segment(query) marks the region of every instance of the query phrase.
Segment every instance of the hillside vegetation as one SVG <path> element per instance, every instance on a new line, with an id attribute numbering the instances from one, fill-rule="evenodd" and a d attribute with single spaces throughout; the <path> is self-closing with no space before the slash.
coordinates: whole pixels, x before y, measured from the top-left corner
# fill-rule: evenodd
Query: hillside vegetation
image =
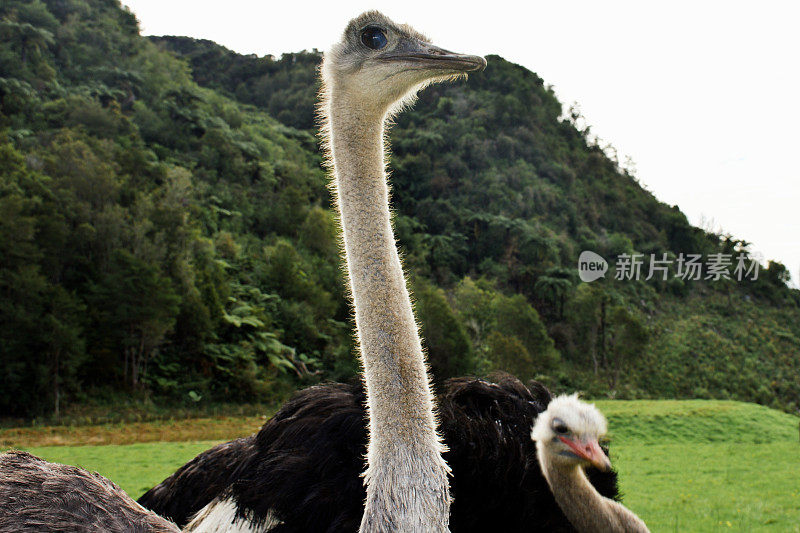
<path id="1" fill-rule="evenodd" d="M 183 408 L 220 402 L 271 402 L 308 383 L 352 378 L 356 373 L 351 317 L 341 272 L 337 231 L 314 129 L 317 52 L 290 53 L 281 58 L 240 56 L 213 43 L 185 38 L 142 38 L 135 17 L 113 0 L 7 0 L 0 5 L 0 322 L 0 416 L 58 416 L 83 404 L 155 403 Z M 414 109 L 401 115 L 391 133 L 395 221 L 436 381 L 458 374 L 488 374 L 497 369 L 545 381 L 550 387 L 618 398 L 710 398 L 748 400 L 793 412 L 800 396 L 800 292 L 787 288 L 788 272 L 779 262 L 761 265 L 758 280 L 683 281 L 671 266 L 669 280 L 615 280 L 613 274 L 591 284 L 579 282 L 575 266 L 581 250 L 592 250 L 611 260 L 620 254 L 741 254 L 750 261 L 745 240 L 693 228 L 678 209 L 661 203 L 591 137 L 575 110 L 565 110 L 541 77 L 493 55 L 486 71 L 462 82 L 426 89 Z"/>

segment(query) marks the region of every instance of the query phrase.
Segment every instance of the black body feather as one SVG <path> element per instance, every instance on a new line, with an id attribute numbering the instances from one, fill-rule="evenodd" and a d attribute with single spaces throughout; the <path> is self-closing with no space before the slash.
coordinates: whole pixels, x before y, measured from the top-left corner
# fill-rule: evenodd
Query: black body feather
<path id="1" fill-rule="evenodd" d="M 254 436 L 232 442 L 237 446 L 225 449 L 223 444 L 202 454 L 138 500 L 143 505 L 183 525 L 189 517 L 211 501 L 214 491 L 202 488 L 229 485 L 224 496 L 236 500 L 241 516 L 260 525 L 270 514 L 284 522 L 271 531 L 275 533 L 298 533 L 358 531 L 366 493 L 361 475 L 364 470 L 367 439 L 366 399 L 362 385 L 328 384 L 301 390 Z M 530 432 L 534 421 L 552 399 L 548 389 L 536 382 L 527 387 L 514 377 L 504 376 L 495 383 L 477 379 L 460 378 L 446 381 L 444 394 L 438 400 L 442 435 L 449 451 L 444 455 L 453 472 L 450 489 L 454 499 L 451 509 L 451 531 L 558 532 L 574 531 L 555 501 L 540 470 Z M 618 499 L 616 474 L 587 469 L 588 477 L 602 495 Z M 242 451 L 236 460 L 231 460 L 230 453 L 234 447 Z M 225 461 L 213 456 L 225 452 Z M 229 470 L 220 473 L 218 465 L 223 465 Z"/>

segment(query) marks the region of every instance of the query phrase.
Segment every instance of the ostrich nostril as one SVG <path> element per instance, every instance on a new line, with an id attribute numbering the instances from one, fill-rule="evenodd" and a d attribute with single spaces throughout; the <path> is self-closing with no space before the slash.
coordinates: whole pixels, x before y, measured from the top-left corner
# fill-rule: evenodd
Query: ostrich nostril
<path id="1" fill-rule="evenodd" d="M 452 55 L 453 53 L 449 51 L 430 44 L 426 42 L 428 48 L 427 52 L 431 55 L 436 56 L 441 56 Z"/>

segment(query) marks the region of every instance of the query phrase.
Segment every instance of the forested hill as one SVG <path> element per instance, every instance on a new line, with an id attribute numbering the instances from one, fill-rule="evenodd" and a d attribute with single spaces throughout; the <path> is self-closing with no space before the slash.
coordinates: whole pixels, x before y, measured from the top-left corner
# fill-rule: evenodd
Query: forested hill
<path id="1" fill-rule="evenodd" d="M 485 243 L 475 236 L 474 223 L 478 220 L 490 227 L 517 232 L 516 240 L 527 244 L 536 257 L 518 257 L 531 274 L 562 264 L 571 268 L 577 260 L 576 248 L 612 252 L 628 249 L 646 252 L 692 252 L 705 250 L 709 238 L 714 246 L 719 239 L 691 226 L 679 209 L 663 204 L 642 188 L 598 147 L 587 145 L 586 135 L 562 119 L 563 107 L 537 74 L 492 55 L 486 72 L 471 76 L 468 83 L 434 86 L 423 92 L 413 110 L 402 115 L 392 130 L 392 172 L 397 212 L 423 224 L 424 233 L 452 241 L 454 245 L 444 247 L 449 259 L 429 266 L 440 282 L 451 282 L 467 274 L 484 273 L 479 262 L 488 255 L 498 263 L 507 250 L 490 230 Z M 316 72 L 321 53 L 286 54 L 279 60 L 238 55 L 210 41 L 179 37 L 152 37 L 153 41 L 189 60 L 195 81 L 245 103 L 253 104 L 289 126 L 315 132 L 314 106 L 318 87 Z M 523 277 L 516 280 L 515 292 L 520 292 L 534 280 Z M 601 241 L 612 241 L 611 249 Z"/>
<path id="2" fill-rule="evenodd" d="M 320 380 L 347 379 L 357 373 L 333 216 L 314 129 L 317 53 L 286 54 L 281 59 L 238 55 L 206 40 L 140 37 L 136 19 L 115 0 L 7 0 L 0 4 L 0 389 L 0 415 L 31 416 L 90 402 L 153 401 L 166 404 L 265 401 Z M 710 397 L 748 400 L 796 410 L 800 391 L 800 296 L 786 287 L 787 271 L 779 263 L 762 264 L 758 280 L 683 281 L 672 264 L 669 280 L 615 280 L 613 274 L 589 284 L 578 280 L 576 265 L 580 251 L 591 250 L 612 261 L 621 254 L 747 254 L 744 241 L 695 229 L 678 209 L 660 203 L 577 127 L 542 79 L 525 69 L 492 55 L 487 69 L 464 82 L 427 88 L 414 108 L 400 116 L 391 133 L 395 219 L 436 379 L 506 370 L 525 378 L 539 377 L 552 386 L 620 397 Z"/>

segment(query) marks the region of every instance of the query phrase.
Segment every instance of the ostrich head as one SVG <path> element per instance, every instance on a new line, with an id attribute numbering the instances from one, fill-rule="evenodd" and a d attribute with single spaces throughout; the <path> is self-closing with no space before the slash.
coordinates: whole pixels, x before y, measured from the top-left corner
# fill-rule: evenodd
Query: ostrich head
<path id="1" fill-rule="evenodd" d="M 369 11 L 350 21 L 340 41 L 332 46 L 325 54 L 322 66 L 322 77 L 328 92 L 335 87 L 337 93 L 352 98 L 362 112 L 373 112 L 381 116 L 398 109 L 426 84 L 466 75 L 467 72 L 484 68 L 487 62 L 481 57 L 453 53 L 433 45 L 427 38 L 407 25 L 398 25 L 377 11 Z"/>
<path id="2" fill-rule="evenodd" d="M 599 445 L 599 440 L 607 433 L 607 420 L 594 405 L 583 402 L 575 395 L 561 395 L 552 400 L 545 411 L 539 415 L 534 425 L 531 436 L 537 444 L 537 449 L 540 459 L 547 458 L 551 463 L 563 467 L 583 467 L 591 465 L 603 471 L 608 471 L 611 467 L 610 461 Z"/>

